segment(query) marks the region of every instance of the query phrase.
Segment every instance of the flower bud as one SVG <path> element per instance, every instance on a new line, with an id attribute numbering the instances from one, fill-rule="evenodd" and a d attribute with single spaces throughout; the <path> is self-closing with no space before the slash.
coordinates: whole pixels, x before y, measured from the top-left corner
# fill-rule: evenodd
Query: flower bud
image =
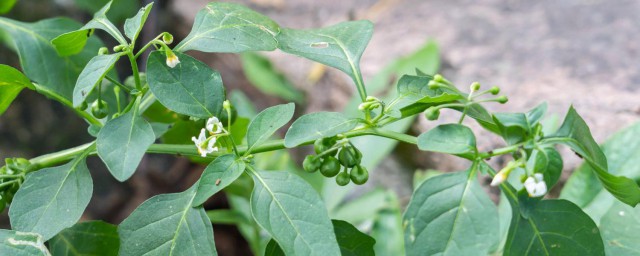
<path id="1" fill-rule="evenodd" d="M 489 91 L 492 95 L 496 95 L 499 94 L 500 90 L 501 89 L 497 86 L 494 86 L 490 88 Z"/>
<path id="2" fill-rule="evenodd" d="M 166 64 L 171 68 L 173 68 L 179 64 L 180 62 L 177 56 L 171 50 L 167 49 L 166 52 L 167 53 Z"/>
<path id="3" fill-rule="evenodd" d="M 440 87 L 439 83 L 434 80 L 436 79 L 429 81 L 428 85 L 429 89 L 436 89 Z"/>
<path id="4" fill-rule="evenodd" d="M 505 96 L 501 96 L 497 98 L 496 97 L 496 101 L 501 104 L 504 104 L 508 102 L 508 98 Z"/>
<path id="5" fill-rule="evenodd" d="M 480 88 L 481 87 L 479 82 L 473 82 L 470 86 L 470 91 L 473 92 L 478 91 Z"/>
<path id="6" fill-rule="evenodd" d="M 165 44 L 171 44 L 173 41 L 173 37 L 170 33 L 166 32 L 164 32 L 162 36 L 162 39 Z"/>
<path id="7" fill-rule="evenodd" d="M 443 76 L 439 74 L 435 74 L 437 75 L 434 75 L 433 80 L 437 82 L 444 82 L 445 80 Z"/>
<path id="8" fill-rule="evenodd" d="M 113 50 L 115 52 L 120 52 L 124 50 L 125 48 L 126 50 L 126 46 L 124 45 L 118 45 L 114 47 Z"/>
<path id="9" fill-rule="evenodd" d="M 106 47 L 101 47 L 98 52 L 98 55 L 104 55 L 109 54 L 108 48 Z"/>
<path id="10" fill-rule="evenodd" d="M 231 109 L 231 102 L 230 104 L 229 100 L 225 100 L 223 103 L 223 108 L 226 110 Z"/>

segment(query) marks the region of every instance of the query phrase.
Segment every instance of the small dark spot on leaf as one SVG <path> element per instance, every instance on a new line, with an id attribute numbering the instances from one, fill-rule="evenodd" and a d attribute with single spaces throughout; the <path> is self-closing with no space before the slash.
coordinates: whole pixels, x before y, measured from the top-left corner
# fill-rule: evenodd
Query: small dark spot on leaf
<path id="1" fill-rule="evenodd" d="M 574 151 L 574 152 L 578 157 L 582 159 L 584 157 L 582 155 Z"/>

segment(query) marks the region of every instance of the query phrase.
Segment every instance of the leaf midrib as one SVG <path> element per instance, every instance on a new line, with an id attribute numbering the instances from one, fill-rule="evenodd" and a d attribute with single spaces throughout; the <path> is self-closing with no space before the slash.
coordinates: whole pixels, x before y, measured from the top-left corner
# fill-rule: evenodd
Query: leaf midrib
<path id="1" fill-rule="evenodd" d="M 286 218 L 287 220 L 294 229 L 297 235 L 297 237 L 300 237 L 305 244 L 306 244 L 309 249 L 311 249 L 310 243 L 309 243 L 298 229 L 297 227 L 287 213 L 275 195 L 275 194 L 267 185 L 258 172 L 254 171 L 253 172 L 254 176 L 259 180 L 262 185 L 268 192 L 271 196 L 272 197 L 272 201 L 275 202 L 278 207 Z M 277 240 L 275 237 L 272 239 Z"/>

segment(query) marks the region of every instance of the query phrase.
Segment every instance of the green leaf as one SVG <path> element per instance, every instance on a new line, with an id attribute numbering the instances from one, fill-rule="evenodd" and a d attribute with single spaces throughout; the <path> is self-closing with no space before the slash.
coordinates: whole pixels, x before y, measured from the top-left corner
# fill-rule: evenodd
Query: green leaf
<path id="1" fill-rule="evenodd" d="M 93 33 L 95 29 L 101 29 L 109 34 L 120 44 L 126 45 L 127 42 L 118 29 L 118 28 L 109 21 L 106 14 L 109 10 L 111 5 L 111 1 L 94 14 L 94 18 L 81 28 L 58 36 L 51 41 L 60 56 L 68 56 L 80 53 L 84 48 L 89 38 Z"/>
<path id="2" fill-rule="evenodd" d="M 64 18 L 57 18 L 44 20 L 34 23 L 24 23 L 0 17 L 0 32 L 5 31 L 7 34 L 8 43 L 19 55 L 22 68 L 26 76 L 36 83 L 67 100 L 71 101 L 73 91 L 77 78 L 90 59 L 95 56 L 98 50 L 102 45 L 97 38 L 89 39 L 86 47 L 79 55 L 63 57 L 59 56 L 50 41 L 53 37 L 70 30 L 76 29 L 81 26 L 74 21 Z"/>
<path id="3" fill-rule="evenodd" d="M 12 67 L 6 65 L 0 64 L 0 115 L 2 115 L 17 96 L 21 92 L 23 88 L 32 87 L 30 80 L 26 77 L 19 71 Z"/>
<path id="4" fill-rule="evenodd" d="M 373 33 L 373 25 L 370 21 L 363 20 L 359 21 L 344 22 L 328 27 L 310 30 L 282 29 L 281 33 L 275 37 L 279 43 L 278 48 L 285 52 L 303 57 L 338 69 L 344 72 L 352 78 L 356 84 L 362 83 L 362 77 L 360 73 L 359 62 L 362 55 Z"/>
<path id="5" fill-rule="evenodd" d="M 279 33 L 280 29 L 277 23 L 269 18 L 242 5 L 230 3 L 213 2 L 209 4 L 197 14 L 190 34 L 179 44 L 175 48 L 176 51 L 185 52 L 183 51 L 194 50 L 206 52 L 230 52 L 234 53 L 248 51 L 271 51 L 276 49 L 278 43 L 274 37 Z"/>
<path id="6" fill-rule="evenodd" d="M 408 255 L 487 255 L 492 247 L 499 242 L 497 208 L 483 190 L 475 178 L 475 171 L 466 171 L 439 175 L 425 181 L 414 193 L 404 215 L 405 235 L 405 245 Z"/>
<path id="7" fill-rule="evenodd" d="M 588 163 L 584 163 L 574 171 L 565 184 L 559 197 L 572 201 L 583 209 L 596 223 L 600 222 L 600 218 L 613 206 L 616 199 L 608 192 L 604 189 L 593 169 Z M 610 173 L 628 177 L 634 180 L 640 180 L 640 122 L 637 123 L 616 133 L 612 136 L 602 145 L 602 149 L 607 159 Z"/>
<path id="8" fill-rule="evenodd" d="M 50 240 L 48 242 L 52 255 L 93 255 L 114 256 L 118 255 L 119 243 L 120 243 L 117 231 L 117 226 L 101 221 L 89 221 L 79 223 L 62 231 Z"/>
<path id="9" fill-rule="evenodd" d="M 101 129 L 97 137 L 97 150 L 98 154 L 114 177 L 121 182 L 126 180 L 133 175 L 144 154 L 149 147 L 155 140 L 155 135 L 151 126 L 147 121 L 132 110 L 114 119 L 108 121 L 105 126 Z"/>
<path id="10" fill-rule="evenodd" d="M 375 255 L 373 247 L 376 242 L 373 238 L 361 232 L 348 222 L 340 220 L 332 220 L 334 231 L 337 238 L 342 256 L 371 256 Z M 276 241 L 272 239 L 269 242 L 265 250 L 265 256 L 284 256 L 285 254 L 279 246 Z"/>
<path id="11" fill-rule="evenodd" d="M 248 80 L 257 88 L 266 94 L 279 97 L 286 100 L 300 103 L 304 102 L 304 95 L 290 83 L 288 79 L 279 71 L 276 69 L 268 59 L 258 54 L 248 52 L 241 55 L 241 59 L 244 73 Z"/>
<path id="12" fill-rule="evenodd" d="M 480 104 L 476 103 L 471 103 L 467 108 L 466 115 L 474 119 L 484 128 L 496 134 L 500 134 L 500 130 L 498 126 L 493 119 L 491 114 Z M 459 111 L 463 111 L 463 108 L 453 108 Z"/>
<path id="13" fill-rule="evenodd" d="M 112 7 L 107 14 L 108 19 L 115 23 L 119 24 L 127 18 L 135 15 L 136 11 L 140 8 L 140 1 L 122 0 L 74 0 L 77 7 L 86 11 L 90 13 L 94 13 L 100 10 L 104 6 L 110 2 L 112 2 Z"/>
<path id="14" fill-rule="evenodd" d="M 563 167 L 563 161 L 561 156 L 559 152 L 555 148 L 551 147 L 546 147 L 541 151 L 538 152 L 544 155 L 546 159 L 546 164 L 541 172 L 545 175 L 543 176 L 549 190 L 558 182 L 562 173 Z"/>
<path id="15" fill-rule="evenodd" d="M 154 3 L 152 2 L 140 9 L 138 13 L 133 17 L 126 20 L 124 26 L 125 35 L 132 41 L 131 45 L 135 45 L 135 42 L 142 28 L 145 23 Z"/>
<path id="16" fill-rule="evenodd" d="M 178 120 L 172 125 L 168 131 L 164 134 L 162 138 L 162 142 L 168 144 L 192 144 L 191 136 L 197 136 L 202 128 L 205 124 L 205 120 L 200 120 L 195 122 L 191 121 L 182 120 Z"/>
<path id="17" fill-rule="evenodd" d="M 606 255 L 638 255 L 640 252 L 640 238 L 637 233 L 640 228 L 640 208 L 634 208 L 615 201 L 614 204 L 606 213 L 602 218 L 599 225 L 604 243 Z"/>
<path id="18" fill-rule="evenodd" d="M 401 102 L 407 102 L 404 104 L 400 104 L 401 108 L 416 102 L 426 104 L 443 103 L 456 101 L 465 98 L 461 94 L 451 91 L 445 91 L 441 89 L 430 89 L 427 84 L 432 80 L 432 76 L 421 76 L 403 75 L 398 82 L 397 89 Z"/>
<path id="19" fill-rule="evenodd" d="M 300 178 L 287 172 L 277 171 L 252 172 L 254 180 L 254 188 L 251 198 L 251 211 L 257 223 L 267 231 L 278 243 L 287 255 L 340 255 L 340 250 L 325 207 L 320 197 L 309 184 Z"/>
<path id="20" fill-rule="evenodd" d="M 347 132 L 355 128 L 359 121 L 356 119 L 349 119 L 342 114 L 337 112 L 318 112 L 304 115 L 295 121 L 288 130 L 285 136 L 285 146 L 289 148 L 295 147 L 304 143 L 304 142 L 311 141 L 321 138 L 334 136 L 338 134 Z"/>
<path id="21" fill-rule="evenodd" d="M 463 125 L 457 124 L 443 124 L 445 125 L 440 125 L 418 136 L 418 149 L 425 151 L 431 151 L 456 155 L 468 159 L 473 159 L 477 151 L 476 146 L 476 141 L 475 136 L 469 128 Z"/>
<path id="22" fill-rule="evenodd" d="M 73 106 L 76 107 L 81 105 L 87 98 L 91 92 L 103 79 L 113 67 L 122 54 L 120 53 L 114 53 L 116 54 L 102 55 L 98 55 L 92 58 L 82 71 L 79 76 L 73 91 Z"/>
<path id="23" fill-rule="evenodd" d="M 29 174 L 15 196 L 9 210 L 9 215 L 12 228 L 17 231 L 40 233 L 44 240 L 48 240 L 64 229 L 73 225 L 80 219 L 91 198 L 93 190 L 93 183 L 88 169 L 85 162 L 84 155 L 62 166 L 47 168 Z"/>
<path id="24" fill-rule="evenodd" d="M 45 241 L 42 236 L 36 233 L 31 233 L 9 230 L 0 229 L 0 255 L 23 256 L 51 256 L 44 243 Z"/>
<path id="25" fill-rule="evenodd" d="M 428 84 L 432 77 L 427 75 L 421 75 L 417 76 L 409 75 L 405 75 L 400 78 L 397 84 L 398 97 L 394 99 L 387 109 L 387 114 L 395 118 L 399 118 L 411 116 L 421 112 L 432 106 L 466 99 L 466 96 L 452 90 L 434 89 L 429 89 Z"/>
<path id="26" fill-rule="evenodd" d="M 294 113 L 295 105 L 292 103 L 273 106 L 268 108 L 259 113 L 249 124 L 247 132 L 248 152 L 255 146 L 257 146 L 268 139 L 279 129 L 290 121 Z"/>
<path id="27" fill-rule="evenodd" d="M 244 161 L 233 154 L 229 154 L 218 157 L 207 166 L 202 175 L 198 184 L 195 197 L 191 206 L 196 207 L 202 205 L 208 198 L 226 187 L 234 181 L 244 172 L 245 166 Z"/>
<path id="28" fill-rule="evenodd" d="M 213 224 L 222 224 L 243 225 L 251 224 L 251 221 L 245 218 L 243 214 L 235 210 L 223 209 L 217 210 L 210 210 L 206 211 L 207 216 Z"/>
<path id="29" fill-rule="evenodd" d="M 213 70 L 203 63 L 185 54 L 175 53 L 179 58 L 180 62 L 175 68 L 171 68 L 166 65 L 166 57 L 164 51 L 155 51 L 150 54 L 147 65 L 147 80 L 150 88 L 153 93 L 162 104 L 169 109 L 178 113 L 200 118 L 208 118 L 212 116 L 219 116 L 222 109 L 222 104 L 225 99 L 225 91 L 222 84 L 222 80 L 219 73 Z"/>
<path id="30" fill-rule="evenodd" d="M 607 159 L 602 151 L 591 135 L 589 128 L 584 121 L 578 114 L 572 106 L 568 112 L 562 125 L 556 133 L 550 137 L 560 143 L 567 145 L 577 153 L 582 156 L 596 174 L 604 187 L 608 191 L 619 200 L 631 206 L 634 206 L 640 203 L 640 189 L 634 180 L 621 176 L 615 176 L 608 172 Z"/>
<path id="31" fill-rule="evenodd" d="M 526 220 L 518 210 L 514 210 L 507 241 L 504 250 L 504 256 L 516 255 L 520 256 L 531 255 L 604 255 L 604 248 L 599 230 L 593 221 L 576 205 L 566 200 L 542 200 L 532 207 Z M 512 202 L 512 209 L 518 209 L 517 205 Z"/>
<path id="32" fill-rule="evenodd" d="M 511 145 L 521 142 L 528 138 L 535 136 L 534 132 L 535 127 L 539 122 L 546 111 L 547 107 L 547 103 L 543 103 L 526 113 L 497 113 L 493 115 L 493 119 L 500 130 L 500 135 Z"/>
<path id="33" fill-rule="evenodd" d="M 373 219 L 381 209 L 388 207 L 389 202 L 387 202 L 388 191 L 381 189 L 376 189 L 343 204 L 337 209 L 330 213 L 330 217 L 347 221 L 354 224 L 358 224 Z M 367 211 L 363 213 L 362 209 L 367 209 Z"/>
<path id="34" fill-rule="evenodd" d="M 126 219 L 119 225 L 118 230 L 121 245 L 119 255 L 125 256 L 132 255 L 217 255 L 212 226 L 203 207 L 191 207 L 195 194 L 195 185 L 193 187 L 181 193 L 163 194 L 155 196 L 144 202 Z"/>
<path id="35" fill-rule="evenodd" d="M 348 255 L 358 256 L 375 255 L 373 248 L 376 241 L 369 236 L 363 233 L 349 223 L 341 220 L 332 220 L 334 231 L 335 234 L 340 247 L 341 253 L 344 256 L 350 256 Z"/>
<path id="36" fill-rule="evenodd" d="M 9 12 L 14 6 L 17 1 L 18 0 L 2 0 L 4 1 L 0 1 L 0 14 L 4 14 Z"/>
<path id="37" fill-rule="evenodd" d="M 265 250 L 265 256 L 286 256 L 278 244 L 275 240 L 271 239 L 268 243 Z"/>
<path id="38" fill-rule="evenodd" d="M 373 219 L 373 225 L 371 231 L 371 235 L 377 242 L 374 246 L 374 250 L 377 255 L 405 255 L 405 246 L 403 234 L 404 232 L 402 222 L 402 215 L 399 203 L 395 192 L 387 191 L 385 201 L 386 207 L 378 211 Z"/>

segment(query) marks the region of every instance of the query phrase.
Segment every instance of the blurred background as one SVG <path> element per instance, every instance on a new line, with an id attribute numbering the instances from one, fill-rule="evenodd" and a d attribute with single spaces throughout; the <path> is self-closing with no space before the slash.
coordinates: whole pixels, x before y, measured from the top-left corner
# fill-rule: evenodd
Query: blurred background
<path id="1" fill-rule="evenodd" d="M 602 142 L 616 131 L 632 124 L 640 115 L 640 70 L 638 66 L 640 58 L 640 2 L 592 0 L 537 1 L 493 0 L 472 1 L 456 0 L 363 0 L 349 1 L 327 0 L 244 0 L 239 2 L 270 17 L 283 27 L 317 28 L 348 20 L 369 19 L 376 25 L 374 35 L 360 63 L 365 81 L 376 95 L 382 95 L 393 86 L 395 70 L 404 65 L 440 73 L 463 89 L 476 80 L 486 88 L 497 84 L 511 100 L 505 105 L 486 105 L 492 111 L 526 112 L 545 100 L 549 105 L 549 123 L 561 118 L 572 104 L 585 119 L 597 141 Z M 297 103 L 296 116 L 320 110 L 341 111 L 348 106 L 355 89 L 350 79 L 339 71 L 278 52 L 236 55 L 189 52 L 221 73 L 228 93 L 251 103 L 257 111 L 272 105 L 292 101 Z M 85 123 L 72 112 L 61 105 L 29 90 L 24 90 L 0 118 L 0 159 L 11 157 L 30 158 L 92 141 Z M 146 155 L 134 177 L 124 183 L 117 182 L 95 156 L 89 162 L 95 184 L 94 196 L 83 218 L 104 220 L 117 225 L 143 201 L 155 194 L 182 191 L 189 187 L 200 175 L 205 165 L 191 163 L 188 158 L 160 155 Z M 425 170 L 453 171 L 465 169 L 469 163 L 458 159 L 419 151 L 413 146 L 386 143 L 380 146 L 372 165 L 376 166 L 367 185 L 348 191 L 346 198 L 357 198 L 372 191 L 392 191 L 402 208 L 408 202 L 416 176 L 430 175 Z M 177 43 L 189 33 L 196 13 L 210 1 L 204 0 L 156 0 L 140 41 L 145 42 L 164 31 L 172 33 Z M 5 17 L 28 22 L 59 16 L 68 16 L 82 23 L 91 19 L 93 13 L 105 4 L 106 0 L 18 0 L 16 6 Z M 221 255 L 246 255 L 251 253 L 239 231 L 233 225 L 215 224 L 216 244 Z M 115 0 L 109 16 L 119 24 L 136 13 L 141 6 L 153 1 Z M 476 128 L 480 149 L 485 151 L 505 145 L 500 139 Z M 303 147 L 279 158 L 294 169 L 312 149 Z M 436 125 L 421 116 L 403 128 L 415 136 Z M 20 68 L 16 54 L 2 44 L 0 48 L 0 63 Z M 568 151 L 563 151 L 565 162 L 564 181 L 582 161 Z M 208 209 L 222 209 L 230 207 L 225 194 L 218 194 L 204 205 Z M 446 111 L 439 122 L 458 121 L 458 113 Z M 128 64 L 118 68 L 121 79 L 127 78 Z M 9 227 L 5 212 L 2 217 L 2 227 Z M 499 167 L 505 159 L 493 159 L 492 163 Z M 558 196 L 558 186 L 549 196 Z M 470 119 L 466 124 L 479 128 Z M 107 46 L 114 44 L 103 37 Z"/>

